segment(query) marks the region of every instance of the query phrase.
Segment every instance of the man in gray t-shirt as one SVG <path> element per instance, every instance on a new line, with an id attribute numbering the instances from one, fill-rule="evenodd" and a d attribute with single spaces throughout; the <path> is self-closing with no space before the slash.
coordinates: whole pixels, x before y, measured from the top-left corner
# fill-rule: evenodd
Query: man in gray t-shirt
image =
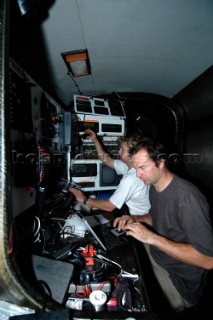
<path id="1" fill-rule="evenodd" d="M 150 213 L 142 216 L 124 216 L 115 219 L 114 226 L 118 226 L 118 230 L 125 230 L 127 235 L 132 236 L 143 243 L 148 255 L 157 279 L 172 309 L 177 310 L 181 310 L 196 305 L 199 301 L 203 292 L 207 271 L 213 268 L 213 233 L 209 207 L 206 199 L 200 191 L 192 183 L 177 176 L 168 170 L 166 166 L 166 154 L 162 145 L 153 139 L 143 138 L 140 142 L 131 152 L 132 157 L 137 176 L 146 184 L 150 186 L 150 198 L 151 208 Z"/>

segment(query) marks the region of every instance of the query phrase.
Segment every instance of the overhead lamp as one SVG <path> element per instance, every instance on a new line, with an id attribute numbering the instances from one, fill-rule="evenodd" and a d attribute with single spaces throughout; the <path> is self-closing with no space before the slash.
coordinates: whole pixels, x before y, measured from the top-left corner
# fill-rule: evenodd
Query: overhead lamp
<path id="1" fill-rule="evenodd" d="M 69 71 L 74 77 L 83 76 L 91 74 L 89 59 L 87 50 L 74 50 L 76 51 L 72 51 L 61 53 L 61 54 L 67 67 Z"/>

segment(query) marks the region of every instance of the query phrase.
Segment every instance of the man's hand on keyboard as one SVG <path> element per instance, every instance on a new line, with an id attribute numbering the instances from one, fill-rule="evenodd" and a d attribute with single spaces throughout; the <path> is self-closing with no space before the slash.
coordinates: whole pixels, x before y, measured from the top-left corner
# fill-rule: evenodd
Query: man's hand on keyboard
<path id="1" fill-rule="evenodd" d="M 135 220 L 134 216 L 124 215 L 123 216 L 116 218 L 113 223 L 113 227 L 117 227 L 118 231 L 119 232 L 124 229 L 125 225 L 130 223 L 134 223 L 135 221 Z"/>

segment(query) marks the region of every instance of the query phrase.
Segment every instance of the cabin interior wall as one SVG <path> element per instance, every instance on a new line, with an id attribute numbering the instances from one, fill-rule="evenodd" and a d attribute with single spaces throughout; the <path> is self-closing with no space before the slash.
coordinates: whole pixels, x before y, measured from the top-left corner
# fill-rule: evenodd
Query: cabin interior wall
<path id="1" fill-rule="evenodd" d="M 213 128 L 212 124 L 213 118 L 213 93 L 211 89 L 213 86 L 213 67 L 211 67 L 192 82 L 174 97 L 175 100 L 182 105 L 185 110 L 187 121 L 185 136 L 184 153 L 191 156 L 186 157 L 184 163 L 184 169 L 185 175 L 196 183 L 205 194 L 212 208 L 213 205 L 212 195 L 213 189 L 213 152 L 212 154 L 213 146 Z"/>
<path id="2" fill-rule="evenodd" d="M 185 118 L 185 114 L 180 106 L 168 98 L 153 94 L 140 93 L 131 93 L 123 95 L 127 98 L 125 106 L 127 118 L 127 134 L 130 135 L 137 132 L 143 136 L 148 136 L 154 138 L 163 143 L 168 154 L 168 166 L 173 172 L 181 174 L 182 168 L 182 162 L 178 161 L 179 157 L 183 149 L 184 140 Z"/>

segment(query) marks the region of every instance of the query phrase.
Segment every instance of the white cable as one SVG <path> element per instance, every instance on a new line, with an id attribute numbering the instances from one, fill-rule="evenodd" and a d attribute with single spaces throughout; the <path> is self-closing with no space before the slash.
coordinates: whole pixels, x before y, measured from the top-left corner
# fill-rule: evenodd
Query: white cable
<path id="1" fill-rule="evenodd" d="M 96 256 L 100 259 L 102 259 L 110 263 L 114 264 L 119 267 L 121 271 L 121 275 L 122 277 L 131 278 L 138 279 L 138 275 L 137 274 L 133 274 L 128 272 L 124 270 L 123 270 L 122 266 L 115 262 L 105 257 L 100 254 L 96 254 Z"/>
<path id="2" fill-rule="evenodd" d="M 83 308 L 83 300 L 79 300 L 76 299 L 72 300 L 67 300 L 66 305 L 66 307 L 71 308 L 69 309 L 82 310 Z"/>
<path id="3" fill-rule="evenodd" d="M 36 218 L 38 223 L 38 227 L 34 235 L 34 236 L 37 235 L 40 229 L 40 221 L 38 217 L 36 215 L 35 218 Z M 35 221 L 34 223 L 34 228 L 35 226 Z"/>
<path id="4" fill-rule="evenodd" d="M 122 266 L 115 262 L 105 257 L 100 254 L 96 254 L 96 256 L 100 259 L 102 259 L 108 262 L 116 265 L 121 269 L 122 269 Z"/>
<path id="5" fill-rule="evenodd" d="M 34 217 L 37 219 L 38 225 L 37 229 L 33 236 L 35 237 L 37 235 L 36 239 L 32 242 L 36 243 L 38 241 L 40 241 L 40 232 L 39 234 L 41 224 L 40 223 L 40 219 L 36 216 Z M 34 220 L 34 225 L 33 230 L 35 227 L 35 222 Z"/>

